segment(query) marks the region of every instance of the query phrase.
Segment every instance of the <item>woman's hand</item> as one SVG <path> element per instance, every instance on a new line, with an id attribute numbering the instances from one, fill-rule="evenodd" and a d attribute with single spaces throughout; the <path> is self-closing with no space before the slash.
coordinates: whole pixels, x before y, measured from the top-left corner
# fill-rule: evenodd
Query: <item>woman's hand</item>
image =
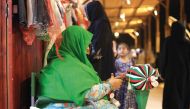
<path id="1" fill-rule="evenodd" d="M 115 78 L 120 79 L 122 79 L 126 78 L 126 73 L 121 73 Z"/>
<path id="2" fill-rule="evenodd" d="M 113 74 L 112 72 L 111 77 L 108 81 L 111 85 L 113 90 L 119 89 L 121 87 L 122 83 L 122 79 L 115 78 Z"/>

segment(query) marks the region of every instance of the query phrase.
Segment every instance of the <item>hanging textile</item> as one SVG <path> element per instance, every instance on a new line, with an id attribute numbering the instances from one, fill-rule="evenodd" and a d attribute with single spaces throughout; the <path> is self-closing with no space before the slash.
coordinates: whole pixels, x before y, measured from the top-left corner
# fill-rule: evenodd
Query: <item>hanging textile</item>
<path id="1" fill-rule="evenodd" d="M 35 38 L 36 37 L 41 40 L 48 41 L 48 45 L 46 49 L 44 60 L 44 67 L 47 63 L 47 56 L 54 43 L 56 47 L 57 51 L 57 55 L 59 56 L 58 50 L 59 46 L 58 42 L 59 43 L 62 39 L 61 34 L 67 27 L 73 25 L 73 18 L 74 18 L 78 25 L 83 26 L 81 27 L 87 28 L 87 20 L 86 20 L 84 15 L 79 4 L 78 5 L 78 0 L 18 0 L 19 14 L 19 21 L 21 30 L 23 34 L 23 38 L 27 45 L 32 45 L 33 42 Z"/>
<path id="2" fill-rule="evenodd" d="M 49 24 L 49 15 L 47 13 L 47 9 L 45 5 L 44 0 L 18 0 L 19 17 L 20 29 L 22 33 L 24 41 L 28 44 L 26 45 L 32 45 L 33 42 L 35 38 L 35 36 L 47 36 L 43 38 L 41 37 L 37 37 L 40 39 L 44 40 L 48 40 L 47 28 Z"/>

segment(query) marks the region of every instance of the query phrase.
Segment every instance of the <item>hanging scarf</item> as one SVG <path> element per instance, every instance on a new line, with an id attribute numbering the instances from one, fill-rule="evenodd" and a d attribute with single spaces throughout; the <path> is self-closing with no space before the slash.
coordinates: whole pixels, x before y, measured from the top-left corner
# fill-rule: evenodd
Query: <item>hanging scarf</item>
<path id="1" fill-rule="evenodd" d="M 48 62 L 49 62 L 47 66 L 41 70 L 41 73 L 39 81 L 40 85 L 40 96 L 46 97 L 57 100 L 61 100 L 74 102 L 77 105 L 83 105 L 85 98 L 86 93 L 92 86 L 101 82 L 97 74 L 93 68 L 86 55 L 86 49 L 90 43 L 92 37 L 91 33 L 78 26 L 71 26 L 62 33 L 63 39 L 61 44 L 59 50 L 60 55 L 64 58 L 63 60 L 59 59 L 56 54 L 55 45 L 50 51 L 48 57 Z"/>

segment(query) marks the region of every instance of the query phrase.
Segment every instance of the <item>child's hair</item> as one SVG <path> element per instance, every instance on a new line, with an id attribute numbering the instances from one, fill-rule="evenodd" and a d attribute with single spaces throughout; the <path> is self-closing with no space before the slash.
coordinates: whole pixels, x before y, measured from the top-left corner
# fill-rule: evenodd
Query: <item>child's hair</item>
<path id="1" fill-rule="evenodd" d="M 125 42 L 119 42 L 117 45 L 117 50 L 119 46 L 119 45 L 124 44 L 127 48 L 130 52 L 131 49 L 130 46 Z M 128 57 L 131 58 L 132 58 L 132 55 L 129 51 L 129 53 Z M 117 58 L 119 58 L 120 57 L 118 53 L 116 57 Z"/>
<path id="2" fill-rule="evenodd" d="M 117 50 L 120 44 L 121 46 L 122 44 L 126 46 L 129 51 L 130 49 L 130 48 L 128 44 L 124 42 L 119 42 L 117 45 Z"/>

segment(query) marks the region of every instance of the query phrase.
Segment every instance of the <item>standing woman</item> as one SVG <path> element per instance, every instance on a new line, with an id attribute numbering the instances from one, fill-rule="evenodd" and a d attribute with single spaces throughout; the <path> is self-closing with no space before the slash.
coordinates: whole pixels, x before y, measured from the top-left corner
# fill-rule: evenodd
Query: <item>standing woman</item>
<path id="1" fill-rule="evenodd" d="M 98 72 L 101 79 L 104 80 L 108 79 L 111 75 L 111 73 L 115 72 L 114 63 L 114 57 L 112 48 L 113 34 L 112 32 L 110 23 L 103 8 L 103 7 L 99 1 L 93 1 L 89 3 L 88 3 L 86 7 L 86 12 L 89 20 L 91 24 L 88 30 L 94 34 L 92 39 L 91 52 L 89 57 L 92 64 L 96 71 Z"/>
<path id="2" fill-rule="evenodd" d="M 185 28 L 183 25 L 178 22 L 174 22 L 172 25 L 171 32 L 171 37 L 169 37 L 166 39 L 164 47 L 162 53 L 161 51 L 160 70 L 161 74 L 164 79 L 165 85 L 164 89 L 163 102 L 163 109 L 189 109 L 190 103 L 190 56 L 190 45 L 188 41 L 186 40 L 185 39 Z"/>

